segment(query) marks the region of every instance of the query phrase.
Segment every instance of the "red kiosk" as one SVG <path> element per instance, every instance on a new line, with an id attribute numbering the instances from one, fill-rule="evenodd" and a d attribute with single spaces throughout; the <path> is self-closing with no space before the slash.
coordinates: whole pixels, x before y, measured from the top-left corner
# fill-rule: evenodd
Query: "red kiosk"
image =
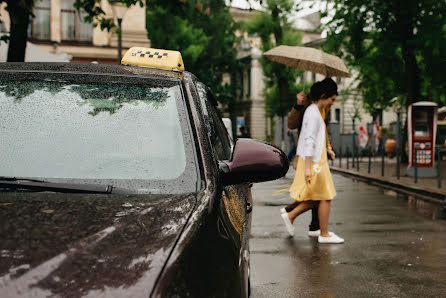
<path id="1" fill-rule="evenodd" d="M 435 143 L 437 124 L 437 103 L 425 101 L 421 101 L 413 104 L 408 107 L 408 116 L 407 120 L 408 134 L 408 143 L 409 165 L 407 169 L 407 175 L 414 176 L 415 170 L 415 159 L 416 157 L 417 175 L 421 177 L 435 177 L 437 173 L 435 167 Z"/>

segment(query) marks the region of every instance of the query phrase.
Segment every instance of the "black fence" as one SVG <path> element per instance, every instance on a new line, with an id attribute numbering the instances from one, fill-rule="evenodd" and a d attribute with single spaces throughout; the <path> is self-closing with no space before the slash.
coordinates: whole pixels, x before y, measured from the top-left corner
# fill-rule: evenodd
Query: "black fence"
<path id="1" fill-rule="evenodd" d="M 361 168 L 366 166 L 368 174 L 374 174 L 378 171 L 382 177 L 386 176 L 386 167 L 389 167 L 389 157 L 386 157 L 387 154 L 382 145 L 376 153 L 370 146 L 364 149 L 358 146 L 338 146 L 336 150 L 337 161 L 332 160 L 331 165 L 343 168 L 355 170 L 363 172 L 366 170 Z M 446 154 L 446 146 L 436 146 L 434 157 L 435 161 L 434 165 L 434 169 L 436 173 L 435 178 L 437 182 L 437 187 L 441 188 L 443 183 L 442 181 L 445 177 L 444 173 L 446 170 L 446 161 L 442 161 Z M 390 167 L 390 170 L 395 171 L 392 175 L 399 179 L 406 171 L 408 164 L 401 162 L 401 145 L 397 143 L 397 148 L 395 154 L 395 160 Z M 413 170 L 413 182 L 418 184 L 419 178 L 420 167 L 416 158 L 419 148 L 415 148 Z"/>

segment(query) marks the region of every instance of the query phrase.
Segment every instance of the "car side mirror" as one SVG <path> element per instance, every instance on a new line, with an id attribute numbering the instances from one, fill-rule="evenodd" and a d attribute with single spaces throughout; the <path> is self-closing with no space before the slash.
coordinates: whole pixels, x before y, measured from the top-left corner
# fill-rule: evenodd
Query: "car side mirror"
<path id="1" fill-rule="evenodd" d="M 223 161 L 219 163 L 220 174 L 223 180 L 224 185 L 247 183 L 261 182 L 273 180 L 283 177 L 287 172 L 289 168 L 289 162 L 284 152 L 278 148 L 268 143 L 247 138 L 241 138 L 236 141 L 234 147 L 232 157 L 230 161 Z"/>

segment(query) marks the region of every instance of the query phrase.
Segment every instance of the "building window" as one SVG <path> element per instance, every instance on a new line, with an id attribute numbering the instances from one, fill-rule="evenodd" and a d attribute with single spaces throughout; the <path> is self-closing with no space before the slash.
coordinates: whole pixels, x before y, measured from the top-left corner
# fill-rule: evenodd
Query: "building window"
<path id="1" fill-rule="evenodd" d="M 312 82 L 316 82 L 316 73 L 313 72 L 312 75 Z"/>
<path id="2" fill-rule="evenodd" d="M 336 122 L 340 122 L 340 108 L 336 108 L 335 111 L 335 120 Z"/>
<path id="3" fill-rule="evenodd" d="M 40 1 L 37 1 L 34 8 L 34 13 L 35 17 L 32 20 L 32 29 L 31 35 L 34 39 L 45 40 L 50 40 L 50 0 L 44 0 Z"/>
<path id="4" fill-rule="evenodd" d="M 84 17 L 87 16 L 87 13 L 83 11 L 78 12 L 74 7 L 75 0 L 66 0 L 61 2 L 61 34 L 62 40 L 67 41 L 81 41 L 90 42 L 92 41 L 93 25 L 89 23 L 84 22 Z"/>

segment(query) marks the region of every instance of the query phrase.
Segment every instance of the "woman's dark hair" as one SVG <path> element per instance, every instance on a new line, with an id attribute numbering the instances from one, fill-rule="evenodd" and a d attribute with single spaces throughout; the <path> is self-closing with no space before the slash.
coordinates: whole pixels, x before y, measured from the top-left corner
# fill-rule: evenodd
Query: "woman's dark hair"
<path id="1" fill-rule="evenodd" d="M 313 102 L 317 102 L 318 100 L 328 98 L 333 96 L 334 95 L 338 95 L 337 86 L 337 84 L 330 78 L 325 78 L 324 80 L 314 83 L 311 88 L 309 97 Z"/>

